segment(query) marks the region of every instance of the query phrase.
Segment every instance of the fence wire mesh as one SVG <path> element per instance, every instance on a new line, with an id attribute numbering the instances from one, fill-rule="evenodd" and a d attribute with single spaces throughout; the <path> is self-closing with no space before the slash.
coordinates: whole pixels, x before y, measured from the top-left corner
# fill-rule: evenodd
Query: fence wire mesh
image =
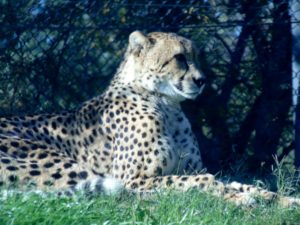
<path id="1" fill-rule="evenodd" d="M 275 0 L 271 1 L 195 0 L 132 1 L 128 0 L 100 1 L 92 0 L 80 1 L 71 0 L 7 1 L 0 2 L 0 116 L 16 114 L 47 112 L 75 108 L 81 102 L 103 91 L 108 84 L 122 58 L 130 32 L 138 29 L 145 32 L 158 31 L 175 32 L 194 40 L 200 48 L 202 69 L 208 77 L 208 84 L 202 96 L 197 99 L 196 104 L 185 104 L 184 107 L 192 122 L 193 128 L 199 140 L 207 166 L 211 170 L 218 170 L 222 166 L 238 162 L 247 163 L 249 168 L 259 168 L 263 165 L 269 166 L 273 161 L 273 154 L 281 159 L 286 156 L 293 157 L 295 146 L 293 121 L 300 71 L 300 50 L 300 12 L 299 1 Z"/>

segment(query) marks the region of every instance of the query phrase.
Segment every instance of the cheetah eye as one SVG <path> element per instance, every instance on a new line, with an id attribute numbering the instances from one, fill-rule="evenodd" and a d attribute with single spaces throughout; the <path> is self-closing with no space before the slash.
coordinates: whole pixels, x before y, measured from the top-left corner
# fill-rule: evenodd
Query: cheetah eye
<path id="1" fill-rule="evenodd" d="M 188 64 L 186 58 L 183 54 L 178 54 L 174 56 L 174 57 L 179 64 L 187 70 L 188 68 Z"/>

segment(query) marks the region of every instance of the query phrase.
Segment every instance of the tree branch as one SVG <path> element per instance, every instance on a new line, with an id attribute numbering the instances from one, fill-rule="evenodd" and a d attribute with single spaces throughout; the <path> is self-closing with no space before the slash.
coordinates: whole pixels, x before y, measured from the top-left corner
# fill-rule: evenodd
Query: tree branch
<path id="1" fill-rule="evenodd" d="M 295 149 L 295 142 L 293 142 L 295 141 L 291 142 L 288 146 L 283 149 L 282 153 L 278 156 L 278 160 L 279 162 L 283 160 L 284 158 L 285 157 L 290 154 L 291 151 Z"/>

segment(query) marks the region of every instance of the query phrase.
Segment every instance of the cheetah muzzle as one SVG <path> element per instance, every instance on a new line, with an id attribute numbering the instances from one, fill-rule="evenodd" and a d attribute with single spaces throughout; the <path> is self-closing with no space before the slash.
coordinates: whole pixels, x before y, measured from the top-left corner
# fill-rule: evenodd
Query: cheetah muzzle
<path id="1" fill-rule="evenodd" d="M 200 151 L 195 137 L 192 132 L 190 124 L 181 109 L 180 102 L 186 99 L 195 99 L 204 89 L 205 78 L 200 69 L 197 49 L 192 41 L 173 33 L 154 32 L 146 35 L 138 30 L 130 34 L 128 47 L 123 61 L 119 67 L 111 83 L 103 94 L 86 102 L 76 110 L 65 113 L 3 118 L 0 119 L 0 184 L 5 185 L 16 183 L 21 187 L 31 184 L 42 190 L 81 190 L 89 192 L 116 192 L 124 188 L 131 191 L 140 192 L 170 188 L 183 191 L 194 187 L 238 204 L 248 204 L 253 200 L 252 195 L 256 195 L 268 200 L 277 200 L 280 204 L 287 206 L 300 203 L 299 199 L 280 196 L 275 193 L 252 186 L 234 182 L 228 184 L 217 181 L 212 174 L 200 174 L 202 163 Z"/>

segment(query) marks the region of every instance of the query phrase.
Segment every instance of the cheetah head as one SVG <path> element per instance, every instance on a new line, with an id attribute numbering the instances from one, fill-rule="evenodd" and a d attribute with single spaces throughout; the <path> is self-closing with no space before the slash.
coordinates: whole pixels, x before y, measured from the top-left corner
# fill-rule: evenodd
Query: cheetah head
<path id="1" fill-rule="evenodd" d="M 135 31 L 129 35 L 129 45 L 126 54 L 127 61 L 125 65 L 127 73 L 124 78 L 127 82 L 131 82 L 153 92 L 159 93 L 173 99 L 180 101 L 187 99 L 194 99 L 202 92 L 205 79 L 199 68 L 199 61 L 197 58 L 197 50 L 192 41 L 173 33 L 154 32 L 146 35 L 139 31 Z"/>

